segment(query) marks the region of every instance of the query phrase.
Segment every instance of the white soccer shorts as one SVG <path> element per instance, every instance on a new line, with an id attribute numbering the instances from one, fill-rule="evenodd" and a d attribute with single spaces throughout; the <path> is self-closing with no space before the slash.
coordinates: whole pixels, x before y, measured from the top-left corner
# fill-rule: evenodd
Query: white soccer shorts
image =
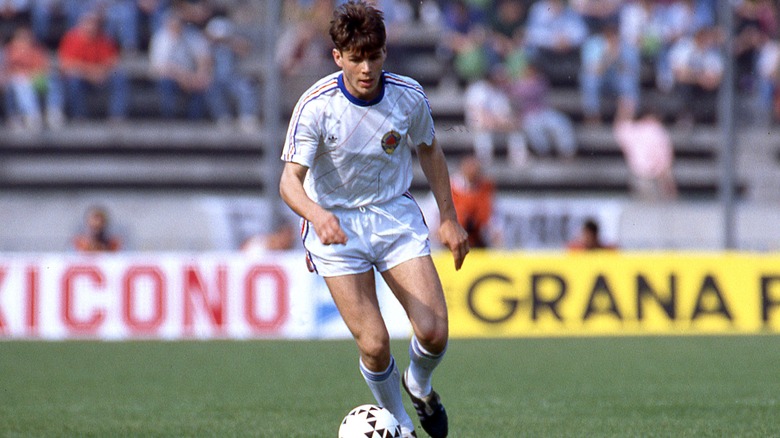
<path id="1" fill-rule="evenodd" d="M 335 209 L 329 210 L 337 216 L 348 240 L 346 244 L 323 245 L 310 223 L 304 220 L 302 228 L 302 239 L 307 255 L 307 262 L 310 270 L 324 277 L 363 273 L 375 267 L 380 273 L 406 261 L 421 256 L 430 255 L 430 246 L 428 229 L 421 210 L 411 195 L 407 193 L 395 199 L 379 205 L 372 205 L 355 209 Z"/>

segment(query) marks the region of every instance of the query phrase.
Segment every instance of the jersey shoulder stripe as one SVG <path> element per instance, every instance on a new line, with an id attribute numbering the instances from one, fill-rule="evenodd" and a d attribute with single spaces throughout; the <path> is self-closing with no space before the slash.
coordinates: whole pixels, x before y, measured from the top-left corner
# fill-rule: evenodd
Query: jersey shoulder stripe
<path id="1" fill-rule="evenodd" d="M 337 76 L 331 75 L 321 80 L 306 91 L 300 98 L 291 118 L 292 124 L 291 128 L 288 133 L 289 137 L 288 139 L 289 149 L 283 158 L 289 161 L 295 153 L 296 148 L 295 141 L 295 135 L 304 109 L 308 104 L 338 88 Z"/>
<path id="2" fill-rule="evenodd" d="M 409 77 L 389 72 L 385 72 L 385 77 L 386 83 L 388 83 L 412 89 L 424 94 L 422 86 L 415 80 Z"/>
<path id="3" fill-rule="evenodd" d="M 305 106 L 309 102 L 334 89 L 334 88 L 338 88 L 338 82 L 337 77 L 330 77 L 316 84 L 304 93 L 300 99 L 301 107 Z"/>
<path id="4" fill-rule="evenodd" d="M 406 76 L 401 75 L 393 73 L 385 72 L 385 84 L 389 86 L 396 86 L 409 89 L 414 91 L 418 93 L 424 99 L 427 106 L 430 110 L 430 104 L 422 86 L 415 80 Z"/>

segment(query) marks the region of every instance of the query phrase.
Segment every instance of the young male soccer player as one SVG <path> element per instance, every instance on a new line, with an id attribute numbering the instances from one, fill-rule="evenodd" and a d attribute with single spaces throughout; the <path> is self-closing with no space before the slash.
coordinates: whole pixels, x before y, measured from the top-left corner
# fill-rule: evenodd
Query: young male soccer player
<path id="1" fill-rule="evenodd" d="M 386 35 L 382 12 L 362 1 L 349 1 L 336 8 L 330 28 L 334 61 L 341 70 L 316 82 L 299 100 L 292 115 L 282 156 L 285 163 L 280 183 L 280 193 L 285 202 L 303 218 L 302 236 L 310 269 L 323 276 L 343 319 L 356 340 L 360 355 L 359 368 L 379 405 L 388 408 L 401 423 L 404 437 L 416 437 L 413 422 L 404 409 L 400 387 L 401 383 L 409 394 L 424 430 L 432 437 L 446 437 L 448 429 L 446 412 L 431 384 L 431 373 L 443 358 L 448 338 L 448 315 L 442 287 L 430 255 L 428 231 L 420 209 L 408 191 L 412 177 L 412 147 L 416 147 L 419 160 L 440 209 L 439 238 L 452 253 L 458 270 L 469 250 L 466 233 L 458 223 L 452 201 L 447 165 L 441 148 L 437 145 L 430 107 L 421 86 L 412 79 L 382 70 L 386 55 Z M 374 271 L 376 267 L 408 315 L 414 333 L 409 348 L 410 364 L 401 377 L 390 350 L 389 337 L 376 296 Z"/>

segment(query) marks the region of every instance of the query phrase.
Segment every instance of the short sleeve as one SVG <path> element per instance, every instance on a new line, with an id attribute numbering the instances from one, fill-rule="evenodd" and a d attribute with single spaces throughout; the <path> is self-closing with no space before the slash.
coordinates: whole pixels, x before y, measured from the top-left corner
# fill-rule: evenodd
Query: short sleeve
<path id="1" fill-rule="evenodd" d="M 294 110 L 288 129 L 281 159 L 287 162 L 294 162 L 307 167 L 311 167 L 318 147 L 320 137 L 312 107 L 299 102 Z"/>
<path id="2" fill-rule="evenodd" d="M 410 123 L 408 134 L 411 145 L 416 147 L 421 144 L 432 145 L 435 136 L 435 132 L 432 114 L 427 98 L 423 94 L 423 97 L 413 108 L 412 112 L 409 117 Z"/>

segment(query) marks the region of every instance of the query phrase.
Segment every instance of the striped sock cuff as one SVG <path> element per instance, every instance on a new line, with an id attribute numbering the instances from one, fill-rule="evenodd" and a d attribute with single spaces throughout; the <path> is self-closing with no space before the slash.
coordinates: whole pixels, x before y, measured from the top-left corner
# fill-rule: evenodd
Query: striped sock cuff
<path id="1" fill-rule="evenodd" d="M 416 337 L 413 335 L 410 343 L 411 353 L 416 356 L 430 359 L 435 360 L 441 358 L 446 352 L 447 347 L 441 352 L 437 354 L 434 354 L 428 351 L 421 345 Z"/>
<path id="2" fill-rule="evenodd" d="M 396 367 L 394 358 L 391 354 L 390 363 L 387 369 L 381 372 L 374 372 L 367 369 L 363 363 L 362 358 L 359 360 L 359 364 L 360 370 L 364 377 L 367 381 L 378 382 L 382 382 L 390 378 L 392 374 Z"/>

